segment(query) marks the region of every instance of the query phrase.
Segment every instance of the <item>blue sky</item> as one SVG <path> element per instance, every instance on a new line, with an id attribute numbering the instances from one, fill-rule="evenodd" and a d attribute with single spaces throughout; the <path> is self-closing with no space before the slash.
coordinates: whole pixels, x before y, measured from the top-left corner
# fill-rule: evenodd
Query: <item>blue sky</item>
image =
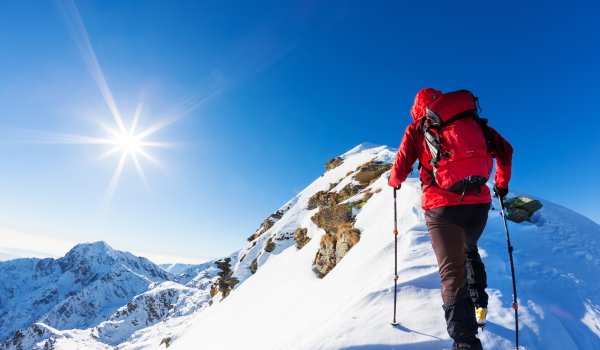
<path id="1" fill-rule="evenodd" d="M 600 52 L 600 27 L 596 25 L 598 5 L 592 2 L 496 3 L 472 1 L 454 2 L 347 1 L 343 2 L 299 1 L 208 2 L 188 1 L 90 1 L 75 2 L 99 64 L 125 124 L 131 124 L 139 100 L 144 102 L 139 129 L 151 126 L 175 108 L 188 113 L 149 137 L 151 141 L 177 142 L 177 148 L 152 149 L 150 153 L 164 165 L 162 170 L 143 160 L 146 186 L 141 180 L 129 159 L 106 211 L 99 210 L 120 157 L 116 155 L 92 162 L 107 146 L 51 143 L 57 133 L 99 137 L 108 136 L 96 121 L 115 125 L 112 115 L 84 58 L 85 42 L 73 13 L 64 2 L 21 1 L 0 3 L 0 199 L 0 227 L 76 241 L 104 240 L 116 247 L 188 256 L 222 256 L 239 248 L 264 219 L 323 172 L 325 161 L 365 141 L 396 147 L 410 118 L 408 111 L 417 90 L 429 86 L 446 91 L 468 88 L 479 95 L 485 116 L 515 147 L 512 187 L 558 203 L 600 222 L 599 187 L 594 180 L 600 169 L 594 123 L 597 112 Z"/>

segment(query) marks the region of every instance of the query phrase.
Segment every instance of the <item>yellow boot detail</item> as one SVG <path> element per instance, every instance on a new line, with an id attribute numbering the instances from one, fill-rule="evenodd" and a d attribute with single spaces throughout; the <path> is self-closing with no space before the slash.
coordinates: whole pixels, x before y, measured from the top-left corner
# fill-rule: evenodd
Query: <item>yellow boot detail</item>
<path id="1" fill-rule="evenodd" d="M 476 307 L 475 310 L 475 314 L 477 323 L 479 327 L 481 327 L 485 326 L 486 322 L 487 308 L 483 307 Z"/>

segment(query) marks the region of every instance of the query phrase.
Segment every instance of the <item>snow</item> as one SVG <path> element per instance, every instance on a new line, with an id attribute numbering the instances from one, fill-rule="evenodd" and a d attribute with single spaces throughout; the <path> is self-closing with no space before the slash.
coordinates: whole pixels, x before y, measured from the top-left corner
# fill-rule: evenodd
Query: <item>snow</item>
<path id="1" fill-rule="evenodd" d="M 164 349 L 161 340 L 170 339 L 172 349 L 218 348 L 227 349 L 450 349 L 452 343 L 446 332 L 437 268 L 420 205 L 421 190 L 417 174 L 410 175 L 398 193 L 398 290 L 397 327 L 392 327 L 394 280 L 393 190 L 387 187 L 387 172 L 366 188 L 374 194 L 361 209 L 354 210 L 356 228 L 361 230 L 361 239 L 323 279 L 316 276 L 312 264 L 324 231 L 310 220 L 319 209 L 307 210 L 308 200 L 319 191 L 338 191 L 353 181 L 352 176 L 359 166 L 372 160 L 393 162 L 396 150 L 387 147 L 364 143 L 341 155 L 343 163 L 323 174 L 268 218 L 274 225 L 230 256 L 232 273 L 240 281 L 226 298 L 209 293 L 220 271 L 213 260 L 200 265 L 164 265 L 168 279 L 150 277 L 147 271 L 154 271 L 150 262 L 99 243 L 72 248 L 76 256 L 64 261 L 76 271 L 87 265 L 95 273 L 106 272 L 108 257 L 127 263 L 120 267 L 111 266 L 111 271 L 129 276 L 127 281 L 117 281 L 122 288 L 144 290 L 128 300 L 119 299 L 120 305 L 104 305 L 103 309 L 115 311 L 106 316 L 93 315 L 102 321 L 86 329 L 73 329 L 79 324 L 57 314 L 53 326 L 65 326 L 60 330 L 41 323 L 26 332 L 26 338 L 40 343 L 53 341 L 51 349 L 109 349 L 116 345 L 121 350 Z M 541 200 L 544 207 L 532 217 L 532 223 L 508 223 L 514 252 L 519 299 L 520 349 L 600 349 L 600 286 L 597 281 L 600 270 L 600 226 L 571 210 L 525 193 L 513 191 L 508 196 L 523 195 Z M 485 232 L 480 241 L 481 253 L 487 268 L 490 301 L 487 327 L 480 335 L 485 349 L 514 349 L 514 312 L 512 308 L 512 288 L 505 233 L 498 203 L 494 200 Z M 12 276 L 21 276 L 13 288 L 29 295 L 27 300 L 40 300 L 39 285 L 32 286 L 24 273 L 47 265 L 47 277 L 56 280 L 60 270 L 51 269 L 52 260 L 20 259 L 0 264 L 0 270 Z M 60 290 L 70 290 L 82 276 L 67 272 L 59 277 Z M 293 233 L 299 227 L 306 228 L 310 242 L 300 250 L 295 247 Z M 270 240 L 277 245 L 271 253 L 264 250 Z M 99 299 L 93 289 L 89 289 L 88 300 Z M 254 274 L 249 270 L 255 259 L 258 269 Z M 362 199 L 362 192 L 346 201 Z M 7 291 L 0 286 L 0 297 Z M 43 337 L 35 336 L 43 329 Z"/>
<path id="2" fill-rule="evenodd" d="M 195 315 L 189 328 L 176 331 L 170 349 L 189 349 L 202 345 L 208 347 L 254 349 L 436 349 L 452 347 L 444 323 L 436 262 L 428 237 L 420 204 L 420 184 L 416 176 L 410 177 L 398 193 L 399 240 L 398 327 L 389 326 L 393 316 L 393 277 L 394 259 L 392 190 L 386 185 L 387 173 L 369 187 L 379 189 L 357 215 L 355 227 L 361 230 L 361 240 L 325 278 L 318 279 L 311 267 L 323 231 L 313 224 L 309 218 L 318 210 L 306 211 L 308 199 L 319 190 L 328 190 L 331 184 L 343 180 L 333 190 L 339 190 L 352 180 L 345 175 L 373 158 L 393 160 L 394 151 L 385 147 L 362 144 L 343 155 L 344 163 L 326 173 L 310 185 L 294 199 L 295 203 L 273 227 L 259 238 L 258 247 L 271 236 L 299 227 L 307 227 L 311 241 L 299 251 L 293 245 L 264 256 L 256 274 L 250 276 L 224 300 Z M 600 308 L 598 248 L 600 227 L 582 216 L 542 199 L 544 207 L 534 218 L 535 223 L 509 224 L 515 259 L 519 297 L 520 337 L 521 349 L 600 349 L 599 322 Z M 487 228 L 480 242 L 487 268 L 490 299 L 489 323 L 480 336 L 485 349 L 514 349 L 514 312 L 512 308 L 512 288 L 504 228 L 497 209 L 490 212 Z"/>

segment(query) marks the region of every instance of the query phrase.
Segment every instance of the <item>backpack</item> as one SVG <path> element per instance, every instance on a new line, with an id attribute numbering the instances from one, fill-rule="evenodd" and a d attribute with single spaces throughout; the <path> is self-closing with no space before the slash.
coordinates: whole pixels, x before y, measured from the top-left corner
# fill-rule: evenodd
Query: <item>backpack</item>
<path id="1" fill-rule="evenodd" d="M 474 190 L 480 191 L 481 187 L 485 185 L 491 174 L 493 166 L 493 161 L 490 155 L 492 144 L 487 125 L 487 119 L 480 118 L 478 100 L 470 91 L 460 90 L 441 95 L 429 104 L 426 109 L 426 114 L 422 119 L 421 129 L 424 133 L 426 143 L 432 157 L 430 163 L 432 170 L 424 167 L 433 177 L 432 184 L 449 191 L 462 193 L 461 200 L 465 193 Z"/>

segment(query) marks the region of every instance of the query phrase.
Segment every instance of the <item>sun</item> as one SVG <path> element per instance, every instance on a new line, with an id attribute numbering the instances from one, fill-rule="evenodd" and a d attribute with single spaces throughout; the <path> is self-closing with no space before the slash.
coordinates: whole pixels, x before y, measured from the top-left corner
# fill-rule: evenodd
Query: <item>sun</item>
<path id="1" fill-rule="evenodd" d="M 134 154 L 142 147 L 139 138 L 133 135 L 126 133 L 127 134 L 122 134 L 117 137 L 115 137 L 115 141 L 124 154 L 125 153 L 129 155 Z"/>
<path id="2" fill-rule="evenodd" d="M 160 161 L 152 155 L 151 148 L 175 148 L 177 144 L 170 142 L 151 141 L 149 138 L 183 116 L 181 113 L 169 113 L 148 127 L 139 131 L 137 127 L 142 114 L 143 102 L 139 101 L 130 125 L 126 127 L 125 120 L 116 107 L 112 111 L 113 126 L 108 124 L 104 121 L 97 121 L 98 125 L 105 131 L 105 137 L 77 137 L 72 143 L 103 145 L 109 146 L 107 150 L 94 158 L 95 161 L 114 156 L 119 154 L 119 159 L 101 204 L 100 211 L 105 214 L 112 199 L 127 162 L 133 163 L 142 185 L 147 186 L 147 181 L 141 160 L 148 162 L 162 170 L 167 170 Z"/>
<path id="3" fill-rule="evenodd" d="M 148 185 L 142 163 L 150 163 L 154 166 L 168 173 L 168 169 L 157 159 L 152 154 L 152 148 L 177 148 L 180 144 L 169 142 L 162 142 L 153 140 L 155 134 L 187 115 L 220 91 L 222 87 L 220 84 L 209 84 L 207 88 L 201 88 L 183 99 L 180 104 L 174 106 L 163 115 L 157 116 L 156 121 L 145 128 L 138 128 L 144 104 L 144 92 L 140 96 L 136 109 L 131 118 L 123 118 L 107 82 L 79 12 L 73 1 L 61 2 L 66 15 L 66 19 L 76 44 L 107 106 L 110 113 L 97 122 L 105 132 L 105 136 L 86 136 L 70 134 L 57 134 L 53 142 L 60 143 L 97 145 L 109 148 L 94 158 L 97 160 L 119 155 L 119 159 L 101 204 L 100 210 L 101 214 L 105 214 L 112 199 L 126 164 L 132 162 L 143 185 Z"/>

